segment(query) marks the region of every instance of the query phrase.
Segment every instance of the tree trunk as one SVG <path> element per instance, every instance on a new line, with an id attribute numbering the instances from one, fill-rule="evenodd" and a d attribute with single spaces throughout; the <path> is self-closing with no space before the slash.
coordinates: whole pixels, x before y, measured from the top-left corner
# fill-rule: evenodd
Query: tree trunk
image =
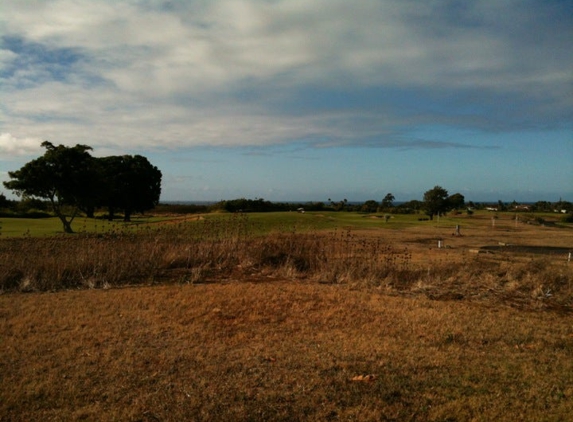
<path id="1" fill-rule="evenodd" d="M 62 223 L 63 227 L 65 233 L 74 233 L 71 224 L 75 216 L 74 212 L 74 216 L 68 221 L 66 217 L 63 213 L 60 204 L 59 199 L 57 202 L 54 197 L 53 195 L 50 199 L 49 197 L 52 207 L 52 208 L 57 217 L 59 218 Z"/>
<path id="2" fill-rule="evenodd" d="M 62 222 L 64 231 L 66 233 L 74 233 L 74 232 L 71 226 L 71 221 L 68 221 L 64 214 L 63 216 L 60 212 L 56 212 L 57 215 L 61 222 Z"/>
<path id="3" fill-rule="evenodd" d="M 63 222 L 64 228 L 64 232 L 67 233 L 74 233 L 74 232 L 71 226 L 71 222 L 67 221 L 64 216 L 64 224 Z"/>

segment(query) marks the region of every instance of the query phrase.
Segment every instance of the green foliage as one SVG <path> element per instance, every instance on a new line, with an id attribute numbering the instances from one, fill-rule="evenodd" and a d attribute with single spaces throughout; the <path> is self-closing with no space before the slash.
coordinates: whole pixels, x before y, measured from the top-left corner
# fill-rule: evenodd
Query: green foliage
<path id="1" fill-rule="evenodd" d="M 91 147 L 79 144 L 74 147 L 56 146 L 46 141 L 41 144 L 46 150 L 44 155 L 27 163 L 20 169 L 8 173 L 11 179 L 3 184 L 25 199 L 19 205 L 26 208 L 26 212 L 32 208 L 43 211 L 41 198 L 49 202 L 56 216 L 60 219 L 65 232 L 72 233 L 72 222 L 80 210 L 84 211 L 89 217 L 93 217 L 96 206 L 105 206 L 109 208 L 111 216 L 116 208 L 123 210 L 125 220 L 129 221 L 133 212 L 145 212 L 158 204 L 161 188 L 161 172 L 144 157 L 139 155 L 130 156 L 95 158 L 90 155 Z M 35 206 L 27 205 L 34 200 Z"/>
<path id="2" fill-rule="evenodd" d="M 112 219 L 116 209 L 124 210 L 124 221 L 130 221 L 131 215 L 135 212 L 142 213 L 153 208 L 158 204 L 161 191 L 161 185 L 162 173 L 144 157 L 139 155 L 126 155 L 100 158 L 99 163 L 103 189 L 100 193 L 101 204 L 108 207 L 110 220 Z"/>
<path id="3" fill-rule="evenodd" d="M 432 219 L 434 215 L 437 215 L 446 211 L 447 211 L 449 205 L 448 202 L 448 191 L 440 186 L 435 186 L 433 189 L 429 190 L 424 193 L 424 208 L 427 215 Z"/>
<path id="4" fill-rule="evenodd" d="M 21 213 L 27 213 L 31 211 L 48 211 L 50 207 L 50 203 L 36 198 L 28 197 L 23 199 L 15 204 L 14 209 Z"/>
<path id="5" fill-rule="evenodd" d="M 559 212 L 564 211 L 569 213 L 573 212 L 573 203 L 566 201 L 564 201 L 560 199 L 559 201 L 554 204 L 553 203 L 553 208 Z"/>
<path id="6" fill-rule="evenodd" d="M 533 210 L 537 212 L 552 212 L 553 210 L 553 206 L 550 202 L 546 201 L 537 201 L 533 206 Z"/>
<path id="7" fill-rule="evenodd" d="M 423 202 L 418 200 L 412 200 L 410 201 L 409 201 L 399 205 L 393 209 L 393 213 L 408 214 L 415 214 L 419 212 L 423 207 Z"/>
<path id="8" fill-rule="evenodd" d="M 2 208 L 6 208 L 9 206 L 9 202 L 5 195 L 4 194 L 0 194 L 0 209 Z"/>
<path id="9" fill-rule="evenodd" d="M 6 187 L 25 197 L 33 197 L 45 199 L 50 202 L 55 213 L 62 223 L 65 232 L 72 233 L 71 224 L 75 217 L 80 205 L 92 194 L 88 187 L 94 176 L 93 171 L 93 159 L 89 153 L 91 147 L 79 144 L 74 147 L 56 146 L 47 141 L 41 144 L 46 150 L 43 156 L 31 161 L 23 166 L 20 170 L 7 172 L 12 180 L 4 183 Z M 72 206 L 72 215 L 66 215 L 64 207 Z"/>
<path id="10" fill-rule="evenodd" d="M 346 209 L 348 204 L 348 200 L 346 199 L 336 202 L 332 201 L 329 197 L 329 201 L 333 210 L 336 211 L 342 211 Z"/>
<path id="11" fill-rule="evenodd" d="M 219 208 L 225 211 L 232 212 L 266 212 L 276 210 L 276 209 L 270 201 L 266 201 L 262 198 L 254 199 L 256 200 L 241 198 L 238 199 L 230 200 L 220 202 L 218 205 Z"/>
<path id="12" fill-rule="evenodd" d="M 325 203 L 321 202 L 290 203 L 286 202 L 272 202 L 259 198 L 253 199 L 240 198 L 236 199 L 221 201 L 208 207 L 210 211 L 243 212 L 271 212 L 294 211 L 298 210 L 302 208 L 306 211 L 321 211 L 326 209 Z"/>
<path id="13" fill-rule="evenodd" d="M 458 193 L 452 195 L 447 198 L 447 202 L 449 209 L 458 210 L 456 209 L 461 209 L 465 207 L 465 198 L 462 194 Z"/>
<path id="14" fill-rule="evenodd" d="M 500 200 L 498 200 L 498 204 L 497 207 L 498 211 L 506 211 L 508 210 L 508 206 Z"/>
<path id="15" fill-rule="evenodd" d="M 378 208 L 378 204 L 377 201 L 373 200 L 368 200 L 361 206 L 360 211 L 368 213 L 373 213 L 377 212 Z"/>
<path id="16" fill-rule="evenodd" d="M 387 209 L 393 207 L 393 202 L 395 199 L 394 195 L 392 193 L 388 193 L 383 199 L 380 205 L 382 209 Z"/>
<path id="17" fill-rule="evenodd" d="M 439 215 L 451 210 L 458 210 L 465 207 L 465 198 L 462 194 L 458 193 L 448 196 L 448 191 L 440 186 L 435 186 L 434 188 L 425 192 L 423 207 L 427 215 L 432 219 L 434 215 Z"/>

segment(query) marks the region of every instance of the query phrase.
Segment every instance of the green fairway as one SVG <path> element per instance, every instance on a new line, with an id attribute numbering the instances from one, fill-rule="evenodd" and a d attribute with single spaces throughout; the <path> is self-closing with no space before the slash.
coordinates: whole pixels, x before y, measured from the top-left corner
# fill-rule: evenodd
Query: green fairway
<path id="1" fill-rule="evenodd" d="M 54 235 L 58 233 L 63 233 L 61 221 L 57 218 L 53 217 L 54 218 L 41 218 L 37 219 L 23 218 L 0 218 L 0 236 L 4 237 L 37 236 L 41 236 Z"/>
<path id="2" fill-rule="evenodd" d="M 370 229 L 379 228 L 392 229 L 402 228 L 416 224 L 433 224 L 428 221 L 417 221 L 424 215 L 394 215 L 386 222 L 383 214 L 368 214 L 353 212 L 314 211 L 304 213 L 288 212 L 247 213 L 245 217 L 256 232 L 267 233 L 271 231 L 295 231 L 302 232 L 312 230 L 355 229 Z M 226 220 L 233 218 L 233 214 L 207 214 L 203 216 L 207 220 Z"/>
<path id="3" fill-rule="evenodd" d="M 349 229 L 353 230 L 362 229 L 401 229 L 415 225 L 428 226 L 454 226 L 458 224 L 471 225 L 481 220 L 483 225 L 483 216 L 475 216 L 469 217 L 465 215 L 435 218 L 431 221 L 423 214 L 392 214 L 386 222 L 385 214 L 368 214 L 356 212 L 343 212 L 325 211 L 323 212 L 316 212 L 296 213 L 292 212 L 258 213 L 248 214 L 249 221 L 258 223 L 270 230 L 278 228 L 282 229 L 292 227 L 303 231 L 307 229 L 323 230 L 328 229 Z M 509 221 L 509 215 L 503 218 Z"/>
<path id="4" fill-rule="evenodd" d="M 0 218 L 0 237 L 14 237 L 29 236 L 34 237 L 64 235 L 62 224 L 56 216 L 49 218 L 38 218 L 34 219 L 28 218 Z M 105 220 L 91 219 L 82 217 L 74 220 L 72 224 L 74 231 L 78 233 L 83 232 L 105 233 L 115 230 L 121 230 L 143 224 L 147 224 L 152 220 L 151 218 L 141 219 L 135 219 L 130 223 L 124 223 L 120 221 L 109 222 Z M 155 220 L 161 221 L 159 218 Z"/>
<path id="5" fill-rule="evenodd" d="M 204 224 L 208 222 L 226 221 L 240 219 L 249 226 L 250 232 L 262 234 L 274 231 L 290 232 L 295 231 L 300 232 L 320 230 L 348 229 L 352 230 L 367 229 L 401 229 L 414 226 L 454 227 L 460 224 L 464 229 L 478 225 L 483 226 L 484 220 L 499 227 L 515 225 L 515 213 L 491 213 L 480 211 L 471 216 L 464 214 L 454 216 L 448 215 L 429 221 L 424 214 L 392 214 L 386 222 L 385 214 L 368 214 L 353 212 L 316 211 L 303 213 L 293 212 L 277 212 L 234 214 L 225 213 L 191 214 L 178 216 L 156 215 L 137 216 L 128 223 L 118 220 L 111 222 L 100 219 L 76 218 L 72 225 L 75 232 L 106 233 L 128 230 L 139 230 L 145 228 L 158 228 L 166 224 Z M 41 236 L 50 236 L 63 234 L 62 224 L 57 217 L 36 219 L 18 218 L 0 218 L 0 237 Z M 532 220 L 536 217 L 542 217 L 548 221 L 556 220 L 557 216 L 550 214 L 528 214 L 518 216 L 519 221 Z"/>
<path id="6" fill-rule="evenodd" d="M 242 218 L 247 222 L 252 232 L 263 234 L 273 231 L 295 231 L 326 230 L 339 228 L 360 229 L 381 227 L 386 228 L 400 228 L 418 222 L 419 215 L 395 215 L 386 223 L 382 215 L 373 215 L 350 212 L 309 212 L 305 213 L 289 212 L 270 212 L 268 213 L 250 213 L 239 216 L 235 214 L 217 213 L 198 215 L 191 215 L 176 217 L 150 216 L 135 218 L 129 223 L 125 223 L 119 220 L 112 222 L 98 219 L 78 218 L 72 224 L 74 231 L 78 233 L 84 232 L 103 233 L 120 230 L 130 230 L 145 227 L 153 228 L 172 223 L 193 224 L 205 224 L 205 222 L 228 221 L 237 218 Z M 63 234 L 62 224 L 56 217 L 37 219 L 13 218 L 0 218 L 0 233 L 1 237 L 38 236 L 46 236 Z M 427 222 L 420 223 L 431 224 Z"/>

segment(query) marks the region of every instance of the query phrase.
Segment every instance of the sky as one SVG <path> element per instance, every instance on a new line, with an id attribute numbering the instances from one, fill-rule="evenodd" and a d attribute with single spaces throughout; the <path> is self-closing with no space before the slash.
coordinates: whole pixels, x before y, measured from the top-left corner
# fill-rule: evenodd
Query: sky
<path id="1" fill-rule="evenodd" d="M 214 201 L 244 197 L 275 201 L 380 200 L 389 192 L 399 201 L 422 199 L 423 193 L 437 185 L 473 201 L 573 201 L 573 2 L 569 0 L 191 0 L 187 1 L 133 0 L 3 0 L 0 6 L 0 181 L 9 180 L 8 172 L 43 154 L 42 140 L 58 145 L 90 144 L 94 156 L 142 154 L 163 172 L 161 201 Z M 0 193 L 13 197 L 2 185 Z"/>

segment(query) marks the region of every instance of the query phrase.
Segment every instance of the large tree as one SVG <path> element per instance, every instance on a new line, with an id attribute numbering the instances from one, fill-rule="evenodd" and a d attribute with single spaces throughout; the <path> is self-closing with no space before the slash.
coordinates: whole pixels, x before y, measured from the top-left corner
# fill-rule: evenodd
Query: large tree
<path id="1" fill-rule="evenodd" d="M 388 209 L 393 207 L 393 202 L 395 199 L 394 195 L 392 193 L 388 193 L 383 199 L 381 202 L 381 208 L 384 209 Z"/>
<path id="2" fill-rule="evenodd" d="M 465 196 L 459 193 L 455 193 L 447 198 L 447 202 L 449 209 L 453 210 L 457 209 L 461 209 L 464 208 L 465 204 Z"/>
<path id="3" fill-rule="evenodd" d="M 14 191 L 18 196 L 42 198 L 49 201 L 55 214 L 62 221 L 64 232 L 69 233 L 73 232 L 71 225 L 79 209 L 88 199 L 93 194 L 90 190 L 94 176 L 94 159 L 89 152 L 92 148 L 86 145 L 77 145 L 73 147 L 67 147 L 63 145 L 54 146 L 51 142 L 46 141 L 41 144 L 46 150 L 44 155 L 27 163 L 19 170 L 7 173 L 12 180 L 4 182 L 4 186 Z"/>
<path id="4" fill-rule="evenodd" d="M 448 210 L 448 191 L 440 186 L 435 186 L 434 188 L 427 191 L 424 194 L 423 200 L 424 204 L 424 209 L 427 215 L 432 219 L 434 215 L 438 215 Z"/>
<path id="5" fill-rule="evenodd" d="M 46 150 L 44 155 L 25 164 L 21 169 L 8 173 L 12 180 L 3 183 L 7 188 L 26 198 L 41 198 L 50 202 L 54 212 L 61 221 L 65 232 L 73 233 L 71 225 L 79 210 L 85 211 L 88 216 L 92 216 L 96 207 L 104 206 L 109 208 L 112 217 L 115 209 L 123 210 L 125 221 L 129 221 L 133 212 L 143 212 L 152 208 L 158 204 L 161 188 L 161 172 L 144 157 L 139 155 L 130 155 L 95 158 L 90 155 L 91 147 L 79 144 L 74 147 L 56 146 L 46 141 L 41 144 Z"/>
<path id="6" fill-rule="evenodd" d="M 360 211 L 369 213 L 373 213 L 377 212 L 378 208 L 378 202 L 374 200 L 368 200 L 360 207 Z"/>
<path id="7" fill-rule="evenodd" d="M 145 157 L 139 155 L 108 156 L 99 159 L 103 180 L 102 204 L 109 209 L 109 218 L 112 219 L 116 210 L 122 210 L 124 214 L 124 221 L 130 221 L 133 212 L 143 212 L 153 208 L 158 204 L 161 191 L 161 184 L 162 174 L 160 170 L 149 162 Z"/>

